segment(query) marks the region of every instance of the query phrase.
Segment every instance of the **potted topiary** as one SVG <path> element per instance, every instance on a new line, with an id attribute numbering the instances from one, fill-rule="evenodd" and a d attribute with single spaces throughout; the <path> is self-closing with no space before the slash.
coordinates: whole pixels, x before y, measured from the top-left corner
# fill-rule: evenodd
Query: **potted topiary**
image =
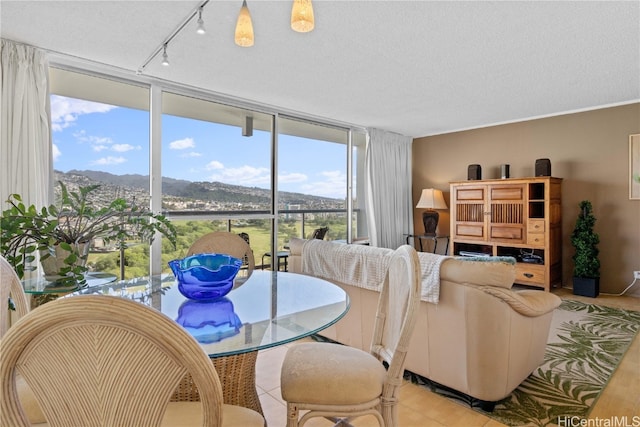
<path id="1" fill-rule="evenodd" d="M 94 208 L 91 201 L 94 193 L 101 185 L 80 186 L 78 191 L 69 191 L 63 182 L 59 182 L 61 189 L 60 201 L 58 207 L 54 204 L 39 210 L 33 205 L 25 206 L 20 195 L 12 194 L 6 202 L 11 206 L 2 213 L 0 220 L 0 252 L 14 268 L 21 279 L 26 271 L 35 269 L 36 252 L 40 252 L 40 260 L 47 279 L 65 284 L 72 283 L 84 283 L 87 270 L 86 261 L 92 240 L 99 237 L 107 243 L 114 242 L 119 249 L 126 248 L 127 242 L 135 239 L 151 243 L 157 231 L 170 240 L 175 247 L 176 240 L 176 229 L 164 215 L 156 214 L 122 198 L 117 198 L 104 207 Z"/>
<path id="2" fill-rule="evenodd" d="M 596 219 L 593 213 L 591 201 L 585 200 L 579 203 L 580 212 L 573 232 L 571 236 L 571 242 L 575 249 L 575 253 L 573 257 L 574 264 L 573 287 L 573 294 L 578 295 L 592 297 L 597 297 L 599 293 L 600 265 L 598 257 L 599 252 L 597 245 L 599 242 L 599 236 L 593 230 Z"/>

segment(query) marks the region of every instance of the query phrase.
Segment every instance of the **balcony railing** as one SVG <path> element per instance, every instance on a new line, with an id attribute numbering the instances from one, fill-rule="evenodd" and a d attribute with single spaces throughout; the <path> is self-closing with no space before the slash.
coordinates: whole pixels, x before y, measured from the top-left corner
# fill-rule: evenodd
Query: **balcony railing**
<path id="1" fill-rule="evenodd" d="M 279 236 L 280 247 L 275 250 L 282 249 L 291 235 L 285 231 L 292 229 L 286 225 L 292 220 L 299 226 L 298 233 L 295 237 L 308 237 L 314 229 L 323 226 L 329 226 L 329 240 L 347 240 L 347 228 L 346 209 L 284 209 L 277 212 L 280 219 Z M 254 219 L 265 220 L 271 220 L 272 216 L 268 210 L 236 210 L 214 211 L 181 210 L 179 211 L 166 211 L 162 213 L 172 221 L 203 221 L 224 222 L 226 231 L 239 233 L 246 230 L 246 225 L 237 225 L 241 221 Z M 271 265 L 260 265 L 263 253 L 270 253 L 270 242 L 268 247 L 262 247 L 253 242 L 266 239 L 254 235 L 251 239 L 251 244 L 255 254 L 257 263 L 256 268 L 269 268 Z M 119 261 L 119 274 L 121 278 L 125 277 L 126 264 L 124 251 L 121 251 Z M 356 226 L 359 222 L 359 217 L 365 212 L 354 208 Z M 355 230 L 359 227 L 354 226 L 354 237 L 358 235 L 363 236 L 366 232 L 358 234 Z M 341 221 L 335 220 L 342 216 Z"/>

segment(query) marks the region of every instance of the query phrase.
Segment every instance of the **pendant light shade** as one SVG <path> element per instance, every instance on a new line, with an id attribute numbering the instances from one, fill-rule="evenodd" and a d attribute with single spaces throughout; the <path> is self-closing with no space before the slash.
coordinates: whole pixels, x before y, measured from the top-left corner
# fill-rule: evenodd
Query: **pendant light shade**
<path id="1" fill-rule="evenodd" d="M 235 43 L 240 46 L 244 47 L 248 47 L 253 46 L 254 42 L 254 35 L 250 12 L 247 6 L 246 0 L 244 0 L 239 14 L 235 31 Z"/>
<path id="2" fill-rule="evenodd" d="M 301 32 L 309 32 L 313 30 L 315 25 L 313 9 L 311 0 L 294 0 L 291 15 L 291 26 L 294 31 Z"/>

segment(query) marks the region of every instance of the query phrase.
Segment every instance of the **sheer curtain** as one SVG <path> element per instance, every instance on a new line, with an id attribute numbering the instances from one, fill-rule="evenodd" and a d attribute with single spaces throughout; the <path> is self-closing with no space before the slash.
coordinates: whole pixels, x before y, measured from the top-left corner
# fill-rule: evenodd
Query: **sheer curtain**
<path id="1" fill-rule="evenodd" d="M 412 138 L 378 129 L 369 129 L 369 139 L 366 150 L 365 167 L 368 181 L 367 210 L 369 217 L 369 230 L 371 242 L 375 246 L 395 249 L 406 242 L 403 234 L 412 232 L 413 224 L 411 158 Z"/>
<path id="2" fill-rule="evenodd" d="M 50 124 L 50 111 L 48 69 L 48 61 L 44 52 L 32 47 L 2 39 L 1 44 L 0 81 L 1 104 L 0 115 L 0 192 L 1 211 L 8 207 L 5 202 L 10 194 L 19 193 L 26 205 L 33 204 L 40 207 L 50 204 L 53 200 L 53 166 Z"/>

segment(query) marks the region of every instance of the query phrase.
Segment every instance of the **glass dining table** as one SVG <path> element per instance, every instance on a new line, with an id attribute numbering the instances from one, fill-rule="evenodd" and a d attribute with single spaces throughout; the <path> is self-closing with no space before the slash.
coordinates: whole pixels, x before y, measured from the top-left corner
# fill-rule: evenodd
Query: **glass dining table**
<path id="1" fill-rule="evenodd" d="M 189 300 L 180 293 L 174 275 L 158 275 L 108 283 L 98 286 L 88 286 L 65 297 L 82 294 L 104 294 L 129 298 L 153 307 L 175 320 L 195 338 L 214 363 L 222 384 L 225 403 L 244 406 L 262 413 L 255 382 L 255 367 L 258 351 L 290 342 L 316 333 L 328 327 L 343 317 L 349 309 L 349 298 L 347 293 L 335 284 L 318 278 L 294 273 L 254 270 L 249 277 L 237 276 L 233 289 L 224 297 L 208 302 Z M 174 395 L 174 400 L 200 400 L 187 375 Z"/>

